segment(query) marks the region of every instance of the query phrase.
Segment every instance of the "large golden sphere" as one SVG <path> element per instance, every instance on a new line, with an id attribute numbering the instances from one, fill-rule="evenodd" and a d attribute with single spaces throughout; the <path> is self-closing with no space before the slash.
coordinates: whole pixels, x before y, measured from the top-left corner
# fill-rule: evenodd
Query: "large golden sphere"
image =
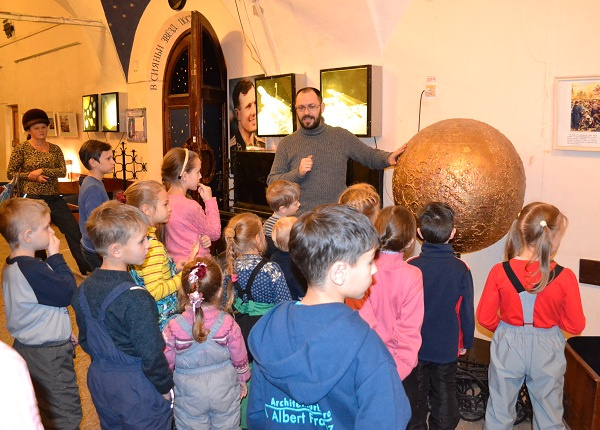
<path id="1" fill-rule="evenodd" d="M 393 175 L 393 192 L 396 204 L 406 206 L 415 216 L 426 203 L 433 201 L 445 202 L 455 210 L 455 225 L 457 232 L 453 242 L 455 251 L 462 253 L 474 252 L 494 244 L 506 234 L 523 205 L 525 189 L 525 177 L 523 164 L 512 144 L 502 133 L 485 123 L 470 119 L 449 119 L 434 124 L 422 130 L 409 141 L 406 151 L 399 159 Z"/>

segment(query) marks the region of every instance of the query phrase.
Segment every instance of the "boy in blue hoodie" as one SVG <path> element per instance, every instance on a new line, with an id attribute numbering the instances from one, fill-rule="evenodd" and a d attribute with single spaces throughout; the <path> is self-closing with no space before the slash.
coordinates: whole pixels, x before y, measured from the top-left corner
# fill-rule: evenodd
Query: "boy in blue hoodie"
<path id="1" fill-rule="evenodd" d="M 410 408 L 392 357 L 378 335 L 351 309 L 343 303 L 347 297 L 360 299 L 371 284 L 375 269 L 374 258 L 378 243 L 377 233 L 368 218 L 350 207 L 338 205 L 327 205 L 302 215 L 292 228 L 289 245 L 292 258 L 308 282 L 308 289 L 302 302 L 284 302 L 276 306 L 259 320 L 249 335 L 249 346 L 254 356 L 253 380 L 249 396 L 248 429 L 280 429 L 291 425 L 295 429 L 376 429 L 405 429 L 410 416 Z"/>

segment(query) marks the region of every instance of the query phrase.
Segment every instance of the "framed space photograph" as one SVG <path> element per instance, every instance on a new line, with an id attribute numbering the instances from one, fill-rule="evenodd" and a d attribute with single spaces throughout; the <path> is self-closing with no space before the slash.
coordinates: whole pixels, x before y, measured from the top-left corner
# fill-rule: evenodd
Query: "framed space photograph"
<path id="1" fill-rule="evenodd" d="M 101 131 L 106 132 L 116 132 L 121 131 L 119 113 L 119 92 L 112 92 L 110 93 L 102 93 L 100 100 L 101 112 L 100 117 L 102 126 L 101 127 Z"/>
<path id="2" fill-rule="evenodd" d="M 561 77 L 555 78 L 554 93 L 554 126 L 553 149 L 562 150 L 585 151 L 600 151 L 600 76 L 588 76 L 584 77 Z"/>
<path id="3" fill-rule="evenodd" d="M 257 119 L 257 134 L 260 136 L 285 136 L 294 132 L 296 128 L 296 124 L 293 109 L 295 104 L 296 82 L 296 74 L 285 74 L 255 79 L 256 93 Z"/>
<path id="4" fill-rule="evenodd" d="M 330 69 L 324 69 L 320 71 L 321 92 L 325 106 L 323 114 L 324 121 L 329 125 L 341 127 L 360 137 L 381 136 L 381 66 L 364 65 L 362 66 L 346 67 Z"/>

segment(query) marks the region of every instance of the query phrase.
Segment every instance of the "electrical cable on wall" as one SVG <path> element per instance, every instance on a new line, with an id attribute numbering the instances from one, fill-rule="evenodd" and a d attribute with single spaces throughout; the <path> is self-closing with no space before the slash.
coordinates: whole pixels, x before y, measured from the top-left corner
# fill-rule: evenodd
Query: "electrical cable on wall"
<path id="1" fill-rule="evenodd" d="M 422 99 L 423 95 L 425 92 L 425 90 L 424 90 L 421 92 L 419 105 L 418 118 L 418 133 L 420 130 L 421 112 L 422 103 Z"/>
<path id="2" fill-rule="evenodd" d="M 250 29 L 252 37 L 253 42 L 254 42 L 253 46 L 257 48 L 258 44 L 256 41 L 255 36 L 253 30 L 252 23 L 248 14 L 247 5 L 246 7 L 246 3 L 244 0 L 244 7 L 246 15 Z M 261 62 L 262 65 L 262 58 L 260 52 L 261 51 L 256 50 L 256 53 L 260 62 Z M 254 7 L 260 7 L 260 5 L 256 6 Z"/>
<path id="3" fill-rule="evenodd" d="M 238 5 L 238 0 L 235 0 L 235 4 L 241 29 L 243 34 L 244 42 L 250 51 L 251 57 L 261 68 L 264 74 L 268 76 L 265 68 L 260 59 L 260 55 L 258 53 L 255 46 L 248 42 L 246 35 L 246 32 L 243 25 Z"/>

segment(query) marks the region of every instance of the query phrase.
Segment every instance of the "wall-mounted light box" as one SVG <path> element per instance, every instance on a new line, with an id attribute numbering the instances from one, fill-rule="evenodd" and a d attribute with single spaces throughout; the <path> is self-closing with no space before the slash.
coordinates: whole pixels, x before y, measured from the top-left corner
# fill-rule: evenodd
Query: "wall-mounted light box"
<path id="1" fill-rule="evenodd" d="M 127 93 L 110 92 L 112 93 L 105 93 L 101 94 L 101 131 L 108 132 L 124 132 L 126 128 L 125 118 L 127 105 Z"/>
<path id="2" fill-rule="evenodd" d="M 86 132 L 99 130 L 99 119 L 98 98 L 98 94 L 92 94 L 90 95 L 84 95 L 82 98 L 83 129 Z"/>
<path id="3" fill-rule="evenodd" d="M 381 136 L 382 128 L 382 66 L 364 65 L 320 70 L 321 91 L 325 105 L 325 109 L 323 113 L 324 120 L 328 125 L 341 127 L 360 137 Z"/>
<path id="4" fill-rule="evenodd" d="M 279 75 L 255 79 L 255 84 L 257 108 L 257 134 L 260 136 L 285 136 L 291 134 L 296 128 L 296 123 L 294 117 L 295 96 L 297 88 L 304 86 L 305 79 L 304 75 L 294 74 Z"/>

